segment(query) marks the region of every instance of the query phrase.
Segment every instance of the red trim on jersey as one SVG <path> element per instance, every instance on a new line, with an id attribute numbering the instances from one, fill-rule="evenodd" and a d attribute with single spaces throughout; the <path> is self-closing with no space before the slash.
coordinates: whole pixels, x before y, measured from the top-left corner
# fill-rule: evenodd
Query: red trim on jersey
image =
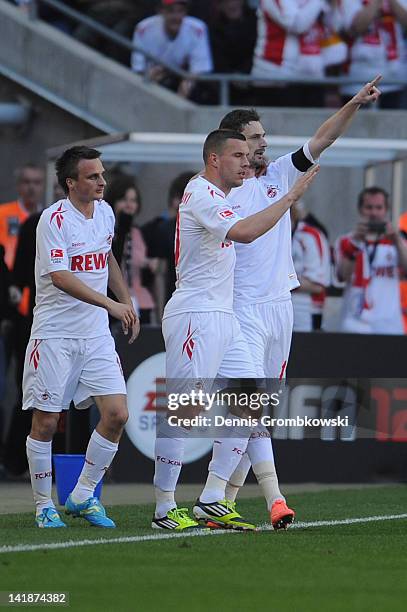
<path id="1" fill-rule="evenodd" d="M 322 260 L 323 254 L 323 245 L 319 231 L 314 227 L 307 225 L 303 224 L 305 225 L 300 230 L 311 235 L 315 238 L 319 252 L 321 258 Z"/>
<path id="2" fill-rule="evenodd" d="M 366 287 L 368 283 L 367 279 L 364 278 L 363 271 L 363 253 L 359 251 L 357 255 L 356 255 L 354 272 L 352 285 L 358 287 Z"/>
<path id="3" fill-rule="evenodd" d="M 219 196 L 220 198 L 225 199 L 225 197 L 224 195 L 217 192 L 208 185 L 208 189 L 213 199 L 214 199 L 215 195 Z"/>
<path id="4" fill-rule="evenodd" d="M 263 59 L 270 61 L 278 65 L 282 65 L 283 61 L 283 53 L 286 41 L 287 35 L 286 31 L 269 16 L 263 7 L 263 11 L 266 27 L 266 43 L 263 55 Z"/>
<path id="5" fill-rule="evenodd" d="M 376 244 L 381 245 L 390 245 L 394 246 L 394 241 L 390 238 L 386 237 L 382 237 L 377 241 L 367 241 L 367 244 L 372 245 Z"/>
<path id="6" fill-rule="evenodd" d="M 339 245 L 340 251 L 340 255 L 354 260 L 360 249 L 353 243 L 353 241 L 347 236 L 341 239 Z"/>
<path id="7" fill-rule="evenodd" d="M 59 230 L 60 228 L 61 230 L 62 222 L 64 218 L 62 214 L 63 213 L 67 212 L 66 210 L 62 210 L 62 208 L 63 204 L 61 203 L 57 210 L 52 213 L 50 220 L 50 225 L 55 217 L 56 218 L 56 222 Z"/>
<path id="8" fill-rule="evenodd" d="M 180 215 L 179 210 L 177 214 L 176 227 L 175 250 L 175 266 L 177 266 L 179 261 L 180 253 L 180 226 L 179 228 L 180 222 Z"/>

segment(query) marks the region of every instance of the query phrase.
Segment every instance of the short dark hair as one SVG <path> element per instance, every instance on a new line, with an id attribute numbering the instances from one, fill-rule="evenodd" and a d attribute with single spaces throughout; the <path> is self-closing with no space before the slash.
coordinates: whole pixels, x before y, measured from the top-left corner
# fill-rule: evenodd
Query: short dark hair
<path id="1" fill-rule="evenodd" d="M 100 158 L 101 152 L 85 146 L 74 146 L 67 150 L 57 159 L 55 165 L 57 178 L 59 184 L 66 194 L 69 192 L 66 181 L 68 178 L 77 179 L 78 177 L 78 164 L 82 159 L 91 160 Z"/>
<path id="2" fill-rule="evenodd" d="M 223 117 L 219 126 L 219 129 L 224 129 L 233 130 L 238 132 L 242 132 L 245 127 L 251 122 L 256 121 L 256 122 L 260 121 L 260 116 L 254 108 L 250 109 L 237 109 L 230 112 Z"/>
<path id="3" fill-rule="evenodd" d="M 187 171 L 180 174 L 174 178 L 170 185 L 168 193 L 168 200 L 169 206 L 174 198 L 181 200 L 187 185 L 196 172 L 192 171 Z"/>
<path id="4" fill-rule="evenodd" d="M 373 195 L 382 194 L 385 199 L 385 205 L 388 210 L 389 206 L 389 196 L 388 192 L 384 189 L 380 187 L 376 186 L 372 186 L 363 189 L 360 193 L 358 197 L 358 210 L 361 210 L 364 202 L 365 195 Z"/>
<path id="5" fill-rule="evenodd" d="M 126 192 L 130 189 L 135 189 L 139 206 L 138 207 L 137 214 L 141 211 L 142 203 L 140 190 L 134 177 L 124 173 L 122 174 L 118 174 L 109 182 L 105 192 L 104 198 L 111 206 L 114 210 L 117 202 L 125 197 Z"/>
<path id="6" fill-rule="evenodd" d="M 242 141 L 246 141 L 246 139 L 241 133 L 236 131 L 223 129 L 219 129 L 214 131 L 209 134 L 205 141 L 203 151 L 203 158 L 206 165 L 210 153 L 221 153 L 226 142 L 230 139 L 234 139 Z"/>

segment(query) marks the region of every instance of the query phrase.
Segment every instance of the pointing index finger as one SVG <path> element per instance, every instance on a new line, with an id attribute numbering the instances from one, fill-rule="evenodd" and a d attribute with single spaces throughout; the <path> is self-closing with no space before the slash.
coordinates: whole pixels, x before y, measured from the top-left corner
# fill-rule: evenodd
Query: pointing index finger
<path id="1" fill-rule="evenodd" d="M 381 81 L 382 77 L 383 76 L 379 74 L 370 82 L 370 86 L 373 87 L 374 87 Z"/>

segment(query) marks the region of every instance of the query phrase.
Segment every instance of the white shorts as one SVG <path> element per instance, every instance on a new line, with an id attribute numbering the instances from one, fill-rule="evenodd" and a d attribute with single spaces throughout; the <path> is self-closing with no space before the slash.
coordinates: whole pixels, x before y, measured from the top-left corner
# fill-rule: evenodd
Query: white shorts
<path id="1" fill-rule="evenodd" d="M 285 378 L 291 344 L 293 324 L 293 311 L 291 297 L 281 301 L 253 304 L 239 308 L 236 313 L 243 334 L 246 339 L 251 352 L 256 370 L 256 376 L 260 378 L 281 379 Z"/>
<path id="2" fill-rule="evenodd" d="M 246 341 L 243 336 L 238 322 L 234 314 L 215 312 L 204 312 L 184 313 L 165 318 L 162 326 L 166 349 L 166 367 L 167 389 L 172 389 L 172 381 L 176 384 L 178 392 L 188 392 L 193 388 L 201 388 L 205 392 L 210 392 L 211 381 L 218 377 L 223 378 L 255 378 L 256 374 L 250 350 Z"/>
<path id="3" fill-rule="evenodd" d="M 87 408 L 93 403 L 92 397 L 117 394 L 126 394 L 126 387 L 119 357 L 116 352 L 114 341 L 111 335 L 107 335 L 90 339 L 30 339 L 27 347 L 24 366 L 23 383 L 23 411 L 34 408 L 48 412 L 60 412 L 68 409 L 72 399 L 78 409 Z"/>

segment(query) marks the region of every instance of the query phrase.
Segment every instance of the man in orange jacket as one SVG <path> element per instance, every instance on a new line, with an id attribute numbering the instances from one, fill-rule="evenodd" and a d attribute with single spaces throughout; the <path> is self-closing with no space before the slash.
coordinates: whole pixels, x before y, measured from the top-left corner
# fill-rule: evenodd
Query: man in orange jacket
<path id="1" fill-rule="evenodd" d="M 30 215 L 40 209 L 44 191 L 44 172 L 42 168 L 33 164 L 27 164 L 16 171 L 17 185 L 17 198 L 16 200 L 0 204 L 0 243 L 5 247 L 5 260 L 9 269 L 12 270 L 14 263 L 19 227 Z"/>

